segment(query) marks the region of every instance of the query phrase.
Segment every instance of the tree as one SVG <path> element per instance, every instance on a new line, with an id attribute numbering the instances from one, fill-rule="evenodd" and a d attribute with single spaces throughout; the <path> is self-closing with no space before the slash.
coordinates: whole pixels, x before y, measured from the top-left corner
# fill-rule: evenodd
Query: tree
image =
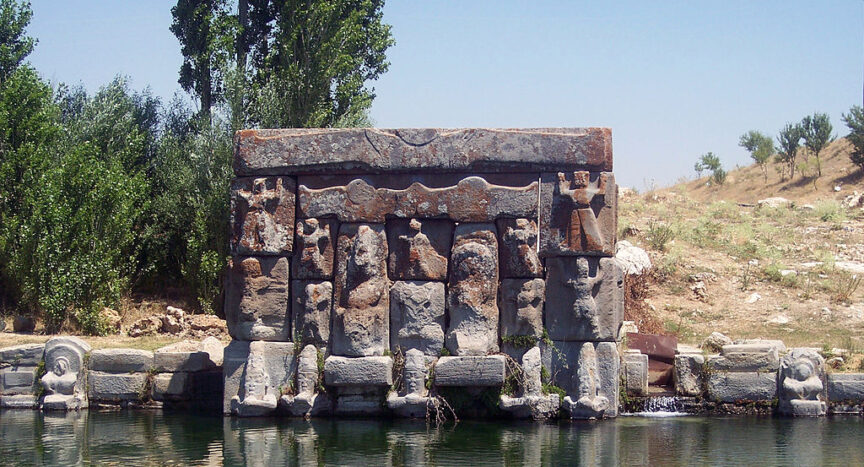
<path id="1" fill-rule="evenodd" d="M 757 131 L 751 130 L 739 138 L 739 146 L 746 148 L 751 153 L 751 157 L 759 166 L 763 173 L 764 179 L 767 183 L 767 163 L 775 150 L 772 138 Z"/>
<path id="2" fill-rule="evenodd" d="M 853 106 L 848 113 L 843 115 L 843 119 L 850 131 L 847 139 L 853 144 L 854 149 L 850 155 L 850 160 L 864 171 L 864 108 L 857 106 Z"/>
<path id="3" fill-rule="evenodd" d="M 711 179 L 712 183 L 718 185 L 724 185 L 726 178 L 726 172 L 722 167 L 719 157 L 713 154 L 712 151 L 702 155 L 695 166 L 696 170 L 700 173 L 704 170 L 712 171 Z"/>
<path id="4" fill-rule="evenodd" d="M 821 164 L 819 156 L 820 152 L 834 139 L 831 134 L 833 129 L 828 115 L 823 113 L 815 113 L 811 116 L 806 116 L 801 123 L 801 127 L 803 131 L 802 135 L 805 147 L 815 156 L 817 172 L 817 177 L 821 177 Z"/>
<path id="5" fill-rule="evenodd" d="M 790 180 L 794 179 L 795 166 L 798 148 L 800 147 L 800 142 L 803 137 L 803 128 L 798 124 L 787 123 L 785 127 L 780 131 L 777 137 L 778 147 L 777 160 L 787 166 Z"/>
<path id="6" fill-rule="evenodd" d="M 25 30 L 31 20 L 32 14 L 30 3 L 26 1 L 20 3 L 15 0 L 1 0 L 0 5 L 0 85 L 2 85 L 32 51 L 36 41 L 32 38 L 25 35 Z"/>

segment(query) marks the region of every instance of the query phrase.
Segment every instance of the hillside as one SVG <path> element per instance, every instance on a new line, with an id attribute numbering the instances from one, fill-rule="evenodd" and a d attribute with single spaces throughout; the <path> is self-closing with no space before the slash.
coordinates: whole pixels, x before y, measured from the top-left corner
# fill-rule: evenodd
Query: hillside
<path id="1" fill-rule="evenodd" d="M 839 347 L 855 353 L 864 349 L 864 286 L 859 286 L 864 272 L 864 212 L 860 206 L 846 207 L 843 202 L 852 194 L 864 192 L 864 176 L 847 158 L 852 145 L 842 139 L 827 147 L 822 156 L 822 178 L 810 179 L 796 175 L 793 181 L 781 181 L 775 163 L 769 163 L 767 183 L 757 165 L 731 170 L 724 186 L 710 186 L 707 177 L 644 193 L 623 192 L 619 204 L 619 236 L 647 250 L 655 266 L 646 283 L 629 288 L 628 315 L 641 324 L 641 330 L 677 335 L 684 343 L 698 344 L 714 330 L 735 338 L 778 338 L 794 346 Z M 757 200 L 780 196 L 791 202 L 779 207 L 758 206 Z M 861 356 L 853 356 L 856 365 Z"/>

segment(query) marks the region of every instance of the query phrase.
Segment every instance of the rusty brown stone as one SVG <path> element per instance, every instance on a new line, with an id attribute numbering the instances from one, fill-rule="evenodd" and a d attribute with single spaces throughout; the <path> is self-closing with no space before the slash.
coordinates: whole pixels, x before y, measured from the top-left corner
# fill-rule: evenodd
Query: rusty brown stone
<path id="1" fill-rule="evenodd" d="M 537 223 L 533 220 L 521 218 L 517 219 L 508 218 L 497 220 L 496 225 L 500 236 L 501 276 L 505 278 L 530 278 L 543 276 L 543 265 L 538 254 L 538 230 Z"/>
<path id="2" fill-rule="evenodd" d="M 295 234 L 297 241 L 297 249 L 292 265 L 292 276 L 296 279 L 331 279 L 333 275 L 333 263 L 334 259 L 333 236 L 336 231 L 336 222 L 331 219 L 298 219 L 296 226 Z"/>
<path id="3" fill-rule="evenodd" d="M 301 182 L 298 191 L 298 207 L 301 217 L 334 217 L 343 222 L 361 222 L 382 223 L 390 216 L 401 218 L 446 218 L 458 222 L 490 222 L 502 217 L 536 217 L 537 209 L 538 185 L 536 181 L 520 187 L 495 185 L 478 176 L 470 176 L 459 180 L 456 185 L 442 188 L 430 188 L 419 182 L 413 183 L 405 189 L 377 188 L 364 178 L 357 178 L 342 186 L 332 186 L 318 189 L 310 187 Z"/>
<path id="4" fill-rule="evenodd" d="M 293 247 L 296 181 L 289 177 L 265 177 L 263 178 L 239 178 L 234 180 L 232 184 L 231 248 L 233 253 L 239 255 L 291 255 Z"/>
<path id="5" fill-rule="evenodd" d="M 276 341 L 290 341 L 289 286 L 289 259 L 284 257 L 235 257 L 229 263 L 226 287 L 225 308 L 226 319 L 230 335 L 235 339 L 245 341 L 263 340 Z"/>
<path id="6" fill-rule="evenodd" d="M 244 130 L 236 133 L 234 168 L 236 175 L 334 173 L 413 172 L 471 171 L 479 173 L 509 171 L 573 171 L 577 170 L 612 171 L 611 131 L 607 128 L 469 129 L 355 129 L 318 129 Z"/>
<path id="7" fill-rule="evenodd" d="M 336 254 L 336 267 L 334 283 L 334 308 L 331 330 L 332 354 L 344 356 L 365 356 L 382 355 L 389 347 L 389 282 L 386 271 L 387 265 L 387 245 L 384 226 L 380 224 L 342 224 L 338 235 Z"/>
<path id="8" fill-rule="evenodd" d="M 540 226 L 540 257 L 588 255 L 613 256 L 617 233 L 617 187 L 612 173 L 591 173 L 582 171 L 570 173 L 545 173 L 541 175 Z"/>
<path id="9" fill-rule="evenodd" d="M 387 224 L 389 259 L 389 272 L 391 280 L 447 280 L 448 259 L 453 232 L 453 223 L 447 220 L 422 219 L 392 219 Z"/>
<path id="10" fill-rule="evenodd" d="M 463 223 L 456 227 L 451 255 L 451 269 L 448 288 L 448 308 L 450 319 L 448 330 L 445 340 L 446 346 L 452 355 L 483 355 L 498 351 L 498 314 L 497 297 L 498 275 L 498 251 L 495 225 L 490 223 L 481 224 Z"/>

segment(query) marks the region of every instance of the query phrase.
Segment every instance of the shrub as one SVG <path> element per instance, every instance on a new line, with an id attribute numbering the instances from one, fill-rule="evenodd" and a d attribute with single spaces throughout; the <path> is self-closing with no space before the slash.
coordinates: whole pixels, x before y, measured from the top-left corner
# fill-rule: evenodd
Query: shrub
<path id="1" fill-rule="evenodd" d="M 650 246 L 656 250 L 665 251 L 667 243 L 671 241 L 675 238 L 675 232 L 668 224 L 652 220 L 649 223 L 646 233 L 646 239 Z"/>

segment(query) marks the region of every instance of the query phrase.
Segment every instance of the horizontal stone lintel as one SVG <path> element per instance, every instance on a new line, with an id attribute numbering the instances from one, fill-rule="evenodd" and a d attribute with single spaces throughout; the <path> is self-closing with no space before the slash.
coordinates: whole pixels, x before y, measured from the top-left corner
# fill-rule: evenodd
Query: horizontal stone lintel
<path id="1" fill-rule="evenodd" d="M 435 385 L 440 386 L 468 387 L 473 386 L 499 386 L 503 385 L 505 373 L 505 357 L 501 355 L 492 355 L 488 356 L 468 356 L 442 357 L 438 359 L 434 369 Z"/>
<path id="2" fill-rule="evenodd" d="M 256 175 L 343 174 L 396 172 L 435 172 L 471 171 L 487 173 L 519 171 L 570 171 L 577 170 L 612 171 L 611 129 L 605 128 L 568 128 L 506 129 L 470 128 L 462 129 L 374 129 L 350 128 L 346 129 L 278 129 L 242 130 L 236 133 L 234 169 L 237 176 Z"/>
<path id="3" fill-rule="evenodd" d="M 331 356 L 326 359 L 324 367 L 324 383 L 331 386 L 390 386 L 393 382 L 392 372 L 393 366 L 393 359 L 388 356 L 358 357 L 351 357 Z"/>

